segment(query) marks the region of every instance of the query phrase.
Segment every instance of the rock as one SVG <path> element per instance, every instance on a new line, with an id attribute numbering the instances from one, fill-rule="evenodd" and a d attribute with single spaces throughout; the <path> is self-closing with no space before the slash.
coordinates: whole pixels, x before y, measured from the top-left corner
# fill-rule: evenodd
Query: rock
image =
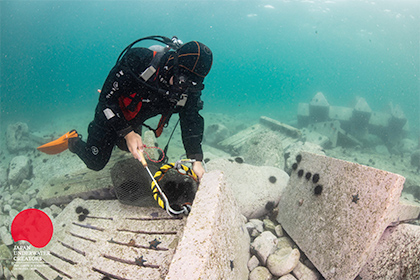
<path id="1" fill-rule="evenodd" d="M 218 143 L 222 141 L 230 136 L 230 133 L 228 128 L 222 124 L 216 123 L 218 124 L 213 124 L 209 126 L 205 129 L 204 139 L 204 143 L 211 146 L 217 147 Z"/>
<path id="2" fill-rule="evenodd" d="M 284 237 L 279 237 L 277 240 L 277 249 L 290 248 L 292 248 L 294 245 L 293 241 L 288 237 L 282 236 Z"/>
<path id="3" fill-rule="evenodd" d="M 264 229 L 268 231 L 270 231 L 274 233 L 275 231 L 275 227 L 276 227 L 274 223 L 269 219 L 264 219 L 263 221 L 264 225 Z"/>
<path id="4" fill-rule="evenodd" d="M 252 270 L 249 276 L 249 280 L 270 280 L 272 279 L 272 275 L 271 274 L 267 268 L 262 266 L 259 266 Z"/>
<path id="5" fill-rule="evenodd" d="M 12 238 L 11 234 L 5 226 L 1 226 L 3 227 L 0 227 L 0 238 L 3 243 L 7 246 L 12 245 L 14 242 Z"/>
<path id="6" fill-rule="evenodd" d="M 276 249 L 277 242 L 277 238 L 269 231 L 265 231 L 262 233 L 257 237 L 255 239 L 251 244 L 251 248 L 255 251 L 257 256 L 262 264 L 265 265 L 266 263 L 267 257 L 273 253 Z"/>
<path id="7" fill-rule="evenodd" d="M 403 139 L 399 141 L 392 149 L 393 152 L 399 154 L 412 153 L 417 147 L 417 143 L 410 139 Z"/>
<path id="8" fill-rule="evenodd" d="M 278 204 L 282 191 L 287 184 L 289 176 L 282 170 L 271 166 L 254 166 L 244 163 L 231 162 L 224 159 L 217 159 L 209 162 L 207 166 L 209 170 L 222 170 L 226 175 L 226 181 L 233 191 L 243 215 L 249 219 L 261 217 L 271 211 L 272 207 Z"/>
<path id="9" fill-rule="evenodd" d="M 0 166 L 0 187 L 2 187 L 6 186 L 8 182 L 7 169 L 6 167 Z"/>
<path id="10" fill-rule="evenodd" d="M 275 228 L 275 233 L 277 237 L 282 237 L 284 235 L 282 226 L 279 224 L 280 225 L 276 225 Z"/>
<path id="11" fill-rule="evenodd" d="M 300 257 L 300 253 L 298 249 L 284 248 L 276 251 L 275 253 L 268 256 L 267 261 L 267 267 L 272 274 L 276 276 L 282 276 L 291 272 L 292 272 L 297 265 Z"/>
<path id="12" fill-rule="evenodd" d="M 251 222 L 249 222 L 245 224 L 245 228 L 247 229 L 249 234 L 250 234 L 250 236 L 253 231 L 254 229 L 255 231 L 255 225 Z"/>
<path id="13" fill-rule="evenodd" d="M 10 280 L 12 277 L 12 275 L 9 269 L 7 268 L 9 267 L 4 267 L 3 270 L 3 275 L 5 280 Z"/>
<path id="14" fill-rule="evenodd" d="M 255 229 L 259 231 L 261 234 L 264 230 L 263 225 L 264 225 L 263 221 L 262 221 L 258 219 L 250 219 L 249 221 L 253 224 Z"/>
<path id="15" fill-rule="evenodd" d="M 28 203 L 30 200 L 31 199 L 29 195 L 27 194 L 23 194 L 22 197 L 22 201 L 26 203 Z"/>
<path id="16" fill-rule="evenodd" d="M 13 256 L 9 249 L 8 248 L 6 244 L 1 244 L 0 247 L 0 260 L 11 260 Z"/>
<path id="17" fill-rule="evenodd" d="M 9 184 L 14 185 L 19 185 L 23 180 L 28 178 L 31 172 L 31 166 L 29 158 L 25 156 L 15 156 L 11 161 L 9 165 L 9 169 L 8 180 Z"/>
<path id="18" fill-rule="evenodd" d="M 19 192 L 14 192 L 11 196 L 13 200 L 19 199 L 17 200 L 22 200 L 22 194 Z"/>
<path id="19" fill-rule="evenodd" d="M 260 134 L 254 136 L 250 138 L 242 148 L 240 152 L 243 156 L 246 163 L 259 166 L 272 166 L 276 167 L 280 169 L 284 169 L 285 162 L 284 157 L 282 140 L 276 132 L 268 130 Z M 267 147 L 275 147 L 275 149 L 270 149 Z"/>
<path id="20" fill-rule="evenodd" d="M 38 203 L 36 199 L 37 198 L 32 198 L 26 205 L 27 208 L 35 208 L 35 205 L 39 204 Z"/>
<path id="21" fill-rule="evenodd" d="M 3 211 L 5 213 L 9 213 L 11 209 L 12 209 L 10 204 L 6 204 L 5 206 L 4 204 Z"/>
<path id="22" fill-rule="evenodd" d="M 420 150 L 418 150 L 414 151 L 411 155 L 411 165 L 416 166 L 414 167 L 420 168 Z"/>
<path id="23" fill-rule="evenodd" d="M 278 279 L 279 280 L 298 280 L 291 274 L 287 274 L 283 276 Z"/>
<path id="24" fill-rule="evenodd" d="M 293 275 L 299 280 L 317 280 L 319 277 L 318 273 L 310 269 L 302 263 L 299 261 L 297 265 L 294 269 L 293 271 Z"/>
<path id="25" fill-rule="evenodd" d="M 247 264 L 249 271 L 252 271 L 260 264 L 258 259 L 254 254 L 249 260 Z"/>
<path id="26" fill-rule="evenodd" d="M 13 220 L 19 213 L 20 212 L 15 209 L 11 209 L 9 212 L 9 217 Z"/>
<path id="27" fill-rule="evenodd" d="M 15 153 L 22 150 L 35 149 L 36 145 L 41 143 L 42 140 L 30 134 L 28 126 L 26 123 L 19 122 L 14 124 L 10 124 L 7 128 L 6 135 L 6 147 L 11 153 Z"/>
<path id="28" fill-rule="evenodd" d="M 375 147 L 375 151 L 379 154 L 384 155 L 390 155 L 390 153 L 388 149 L 385 145 L 379 145 Z"/>

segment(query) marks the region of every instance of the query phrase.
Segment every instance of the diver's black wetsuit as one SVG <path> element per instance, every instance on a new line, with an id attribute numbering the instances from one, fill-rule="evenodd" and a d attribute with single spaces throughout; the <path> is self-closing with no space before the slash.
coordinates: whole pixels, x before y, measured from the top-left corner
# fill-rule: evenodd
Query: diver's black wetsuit
<path id="1" fill-rule="evenodd" d="M 69 150 L 74 152 L 84 161 L 88 168 L 95 170 L 101 170 L 108 162 L 115 145 L 124 150 L 128 151 L 124 136 L 133 130 L 140 134 L 142 125 L 144 121 L 159 114 L 166 115 L 169 119 L 171 112 L 179 113 L 183 142 L 187 157 L 201 161 L 203 157 L 201 145 L 204 126 L 204 120 L 198 111 L 202 109 L 203 103 L 200 98 L 201 91 L 188 92 L 187 103 L 183 106 L 177 106 L 175 101 L 171 101 L 161 93 L 157 91 L 156 87 L 162 88 L 162 85 L 158 85 L 158 74 L 170 53 L 166 53 L 160 60 L 156 73 L 146 82 L 153 87 L 148 87 L 136 79 L 140 74 L 150 65 L 154 54 L 151 50 L 144 48 L 131 48 L 110 72 L 103 86 L 96 109 L 94 119 L 89 125 L 87 143 L 83 142 L 79 138 L 69 139 Z M 135 113 L 140 106 L 139 113 Z"/>

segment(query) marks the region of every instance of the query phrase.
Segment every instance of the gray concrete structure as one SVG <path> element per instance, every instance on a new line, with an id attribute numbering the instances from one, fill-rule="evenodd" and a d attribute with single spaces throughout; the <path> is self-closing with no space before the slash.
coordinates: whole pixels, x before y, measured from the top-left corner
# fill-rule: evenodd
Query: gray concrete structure
<path id="1" fill-rule="evenodd" d="M 377 244 L 385 229 L 393 222 L 418 217 L 420 211 L 419 207 L 404 206 L 399 204 L 399 200 L 405 178 L 399 175 L 361 165 L 310 153 L 302 152 L 296 159 L 296 167 L 292 173 L 287 187 L 282 195 L 279 205 L 278 221 L 323 276 L 328 279 L 353 280 L 358 274 Z"/>

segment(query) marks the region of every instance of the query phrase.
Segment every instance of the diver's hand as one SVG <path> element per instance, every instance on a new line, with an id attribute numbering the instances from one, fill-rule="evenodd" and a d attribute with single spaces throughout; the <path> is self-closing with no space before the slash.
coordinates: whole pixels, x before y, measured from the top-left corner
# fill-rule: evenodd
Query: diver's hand
<path id="1" fill-rule="evenodd" d="M 133 131 L 132 131 L 129 133 L 124 137 L 126 141 L 127 146 L 129 150 L 135 159 L 140 160 L 141 158 L 139 154 L 139 152 L 143 152 L 143 147 L 144 147 L 141 136 L 135 132 Z"/>
<path id="2" fill-rule="evenodd" d="M 205 172 L 205 170 L 203 166 L 201 161 L 195 161 L 194 163 L 193 161 L 192 168 L 193 170 L 196 175 L 197 175 L 198 179 L 198 181 L 199 179 L 200 181 L 203 176 Z"/>

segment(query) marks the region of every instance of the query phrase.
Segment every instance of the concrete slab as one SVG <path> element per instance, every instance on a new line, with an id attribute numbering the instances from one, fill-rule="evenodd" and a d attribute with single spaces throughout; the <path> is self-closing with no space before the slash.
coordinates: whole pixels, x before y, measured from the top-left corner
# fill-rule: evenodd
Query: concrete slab
<path id="1" fill-rule="evenodd" d="M 277 131 L 287 136 L 294 138 L 300 138 L 302 134 L 300 130 L 293 127 L 289 125 L 285 124 L 273 119 L 269 118 L 265 116 L 261 116 L 260 119 L 260 123 L 266 126 L 275 131 Z"/>
<path id="2" fill-rule="evenodd" d="M 314 154 L 303 152 L 296 159 L 296 168 L 292 173 L 288 184 L 280 200 L 278 220 L 286 231 L 326 279 L 353 280 L 357 275 L 374 249 L 387 226 L 393 221 L 405 179 L 399 175 L 361 165 Z"/>
<path id="3" fill-rule="evenodd" d="M 115 200 L 111 201 L 105 201 L 74 199 L 53 222 L 54 228 L 54 234 L 52 239 L 46 247 L 39 249 L 34 248 L 30 251 L 49 252 L 42 256 L 42 262 L 32 270 L 20 270 L 27 262 L 16 262 L 14 269 L 15 275 L 20 274 L 26 279 L 101 279 L 105 276 L 114 279 L 162 279 L 166 276 L 170 262 L 172 258 L 183 230 L 186 218 L 170 218 L 162 208 L 144 208 L 124 205 Z M 88 209 L 90 213 L 84 221 L 78 221 L 77 207 Z M 161 243 L 156 246 L 150 245 L 155 239 Z"/>
<path id="4" fill-rule="evenodd" d="M 249 236 L 247 230 L 244 225 L 244 220 L 240 213 L 231 189 L 225 184 L 222 171 L 212 171 L 204 175 L 199 189 L 197 192 L 193 207 L 184 230 L 184 234 L 180 242 L 172 261 L 166 280 L 172 280 L 187 279 L 191 280 L 208 279 L 224 279 L 229 280 L 248 279 L 248 272 L 247 263 L 249 259 Z"/>
<path id="5" fill-rule="evenodd" d="M 378 280 L 389 279 L 420 279 L 420 226 L 406 224 L 402 224 L 395 227 L 388 227 L 382 236 L 372 255 L 370 256 L 368 261 L 361 271 L 359 275 L 362 279 Z"/>
<path id="6" fill-rule="evenodd" d="M 36 198 L 39 204 L 45 206 L 49 206 L 53 204 L 69 204 L 74 198 L 91 199 L 112 199 L 116 197 L 112 190 L 113 186 L 110 174 L 110 170 L 116 161 L 132 157 L 131 154 L 119 150 L 115 150 L 110 161 L 104 169 L 100 171 L 96 171 L 90 170 L 84 166 L 83 162 L 80 163 L 81 167 L 79 171 L 52 178 L 49 182 L 46 182 L 44 187 L 41 189 Z"/>

